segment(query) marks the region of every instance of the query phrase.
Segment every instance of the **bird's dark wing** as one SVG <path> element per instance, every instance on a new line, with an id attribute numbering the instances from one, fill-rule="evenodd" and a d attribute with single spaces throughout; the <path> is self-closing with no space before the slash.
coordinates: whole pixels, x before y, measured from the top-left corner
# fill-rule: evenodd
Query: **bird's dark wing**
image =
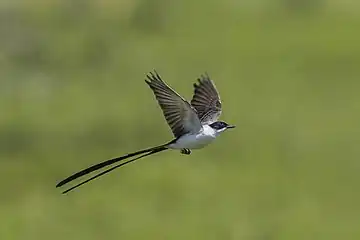
<path id="1" fill-rule="evenodd" d="M 146 82 L 153 91 L 156 98 L 162 110 L 166 120 L 170 127 L 173 133 L 176 138 L 188 133 L 195 133 L 201 130 L 202 126 L 195 109 L 184 99 L 167 85 L 161 78 L 156 71 L 147 75 Z"/>
<path id="2" fill-rule="evenodd" d="M 191 104 L 197 111 L 198 116 L 202 124 L 208 124 L 217 121 L 222 111 L 221 106 L 221 102 L 219 94 L 213 82 L 206 73 L 198 79 L 198 83 L 194 83 L 194 95 Z"/>

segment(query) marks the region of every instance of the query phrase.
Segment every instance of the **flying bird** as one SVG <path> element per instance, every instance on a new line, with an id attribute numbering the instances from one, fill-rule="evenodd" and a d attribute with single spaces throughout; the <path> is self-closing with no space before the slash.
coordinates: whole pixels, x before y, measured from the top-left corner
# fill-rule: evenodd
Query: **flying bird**
<path id="1" fill-rule="evenodd" d="M 60 187 L 78 178 L 105 167 L 132 157 L 139 156 L 114 166 L 70 188 L 62 193 L 66 193 L 117 168 L 146 156 L 170 149 L 177 149 L 183 154 L 191 155 L 191 149 L 200 149 L 211 143 L 217 136 L 226 130 L 235 127 L 223 121 L 218 121 L 222 111 L 222 106 L 219 94 L 213 82 L 207 74 L 201 75 L 198 79 L 198 83 L 194 83 L 194 95 L 190 103 L 183 98 L 164 82 L 158 73 L 156 71 L 149 73 L 145 81 L 152 90 L 167 122 L 170 127 L 175 138 L 170 142 L 157 146 L 134 152 L 126 155 L 101 162 L 76 173 L 59 182 L 55 187 Z"/>

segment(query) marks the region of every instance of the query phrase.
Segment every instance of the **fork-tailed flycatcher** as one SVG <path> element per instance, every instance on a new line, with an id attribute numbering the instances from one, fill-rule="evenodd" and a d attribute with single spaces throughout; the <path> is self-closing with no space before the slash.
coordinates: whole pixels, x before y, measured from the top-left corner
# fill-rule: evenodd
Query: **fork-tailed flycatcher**
<path id="1" fill-rule="evenodd" d="M 153 91 L 156 98 L 162 110 L 166 120 L 174 135 L 175 139 L 165 144 L 158 146 L 145 149 L 119 157 L 101 162 L 74 174 L 59 182 L 55 187 L 60 187 L 82 176 L 105 167 L 137 155 L 144 154 L 135 158 L 114 166 L 70 188 L 62 193 L 66 193 L 88 182 L 117 168 L 141 158 L 169 149 L 180 149 L 182 154 L 190 154 L 192 149 L 197 149 L 202 148 L 210 143 L 221 133 L 227 129 L 236 127 L 218 120 L 222 110 L 219 94 L 213 82 L 207 74 L 203 75 L 198 79 L 198 83 L 194 85 L 194 96 L 190 103 L 183 98 L 166 84 L 161 78 L 158 73 L 155 71 L 147 75 L 146 82 Z"/>

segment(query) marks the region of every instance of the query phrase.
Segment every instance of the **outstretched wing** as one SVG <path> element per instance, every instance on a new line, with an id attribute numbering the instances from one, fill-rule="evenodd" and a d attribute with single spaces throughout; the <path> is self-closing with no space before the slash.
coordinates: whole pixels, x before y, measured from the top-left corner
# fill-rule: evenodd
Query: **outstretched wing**
<path id="1" fill-rule="evenodd" d="M 191 104 L 197 111 L 198 116 L 202 124 L 208 124 L 217 121 L 222 111 L 221 106 L 221 102 L 219 94 L 213 82 L 207 74 L 201 76 L 198 80 L 198 84 L 194 83 L 194 95 Z"/>
<path id="2" fill-rule="evenodd" d="M 199 132 L 202 126 L 195 109 L 184 99 L 167 85 L 161 78 L 156 71 L 147 75 L 146 82 L 153 91 L 156 98 L 162 110 L 166 120 L 176 138 L 188 133 L 194 133 Z"/>

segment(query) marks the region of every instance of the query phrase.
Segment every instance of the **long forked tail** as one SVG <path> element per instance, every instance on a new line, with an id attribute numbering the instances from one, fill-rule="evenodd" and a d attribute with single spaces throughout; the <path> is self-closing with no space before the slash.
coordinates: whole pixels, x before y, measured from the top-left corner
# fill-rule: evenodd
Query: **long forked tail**
<path id="1" fill-rule="evenodd" d="M 95 165 L 89 167 L 72 175 L 61 181 L 56 185 L 56 187 L 60 187 L 78 178 L 105 167 L 137 155 L 144 154 L 131 160 L 125 162 L 117 165 L 98 174 L 72 187 L 62 193 L 66 193 L 76 188 L 109 172 L 116 169 L 117 168 L 134 161 L 144 157 L 169 149 L 168 147 L 169 143 L 166 144 L 142 150 L 132 153 L 119 157 L 104 161 Z"/>

